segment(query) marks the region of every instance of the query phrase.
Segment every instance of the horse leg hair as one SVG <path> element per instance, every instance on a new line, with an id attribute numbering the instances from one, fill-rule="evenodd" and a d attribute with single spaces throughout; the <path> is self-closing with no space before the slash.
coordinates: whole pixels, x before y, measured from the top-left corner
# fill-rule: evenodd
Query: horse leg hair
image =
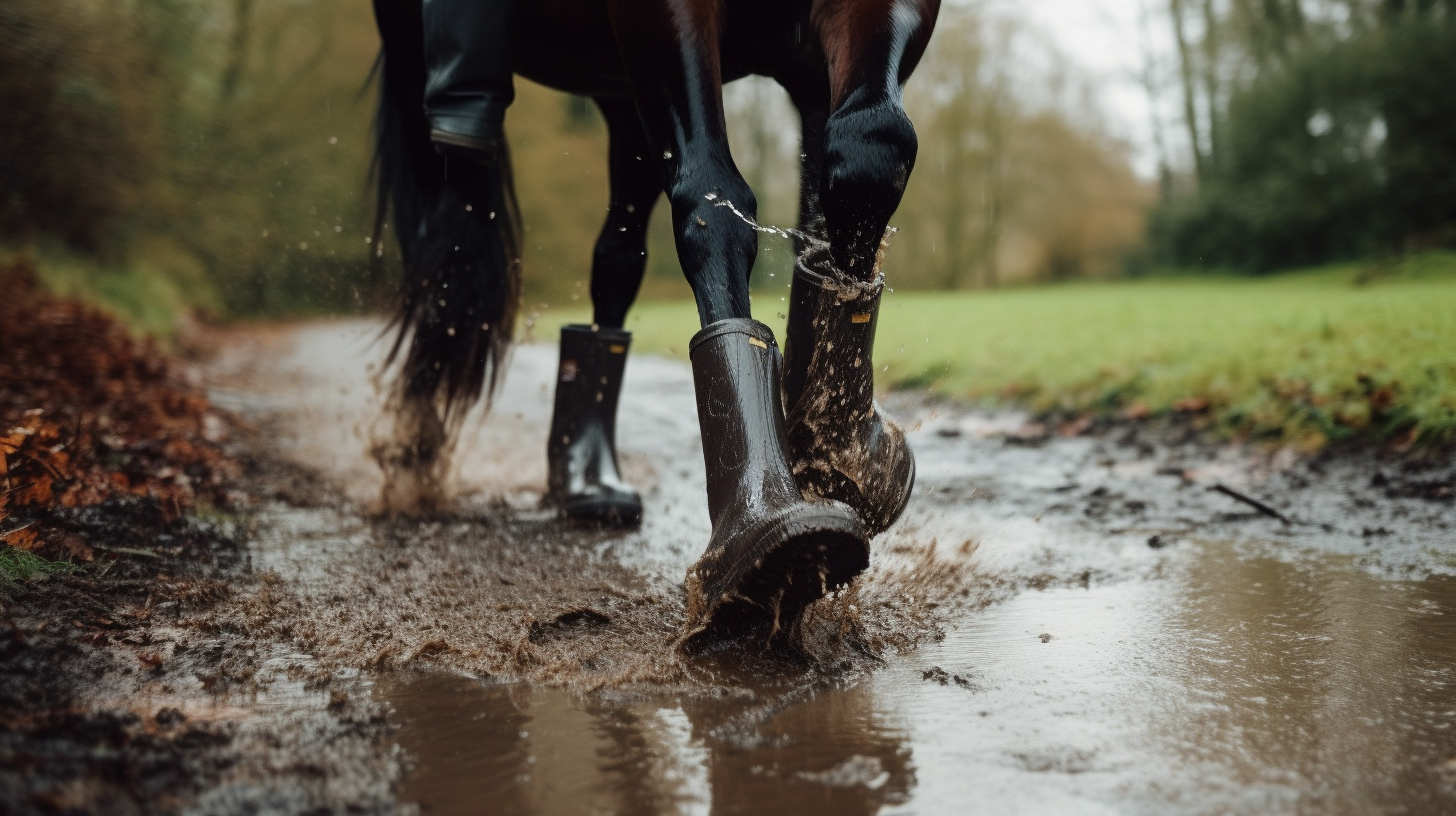
<path id="1" fill-rule="evenodd" d="M 591 294 L 594 310 L 594 323 L 604 328 L 621 328 L 640 288 L 646 266 L 646 235 L 651 213 L 662 190 L 657 164 L 654 160 L 635 107 L 631 101 L 611 98 L 597 98 L 596 102 L 607 122 L 609 133 L 609 155 L 610 201 L 607 218 L 595 245 L 591 275 Z"/>

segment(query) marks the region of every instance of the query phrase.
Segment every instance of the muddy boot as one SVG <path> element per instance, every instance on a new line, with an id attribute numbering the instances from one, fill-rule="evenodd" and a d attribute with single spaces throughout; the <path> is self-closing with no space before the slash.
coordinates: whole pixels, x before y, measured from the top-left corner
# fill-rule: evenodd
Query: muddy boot
<path id="1" fill-rule="evenodd" d="M 883 531 L 899 517 L 909 500 L 915 476 L 915 460 L 900 428 L 886 417 L 875 402 L 872 351 L 884 279 L 868 283 L 847 280 L 826 269 L 824 274 L 813 270 L 801 259 L 793 278 L 787 330 L 783 397 L 794 476 L 805 494 L 840 501 L 857 510 L 871 536 Z"/>
<path id="2" fill-rule="evenodd" d="M 863 526 L 849 508 L 837 502 L 805 500 L 789 469 L 782 414 L 778 402 L 780 357 L 770 328 L 752 319 L 728 319 L 711 324 L 692 338 L 690 350 L 707 474 L 708 503 L 713 532 L 705 554 L 687 575 L 688 621 L 682 642 L 687 650 L 698 651 L 724 641 L 748 637 L 768 646 L 794 637 L 803 607 L 845 584 L 867 567 L 869 550 Z"/>
<path id="3" fill-rule="evenodd" d="M 561 329 L 559 369 L 548 449 L 548 501 L 561 507 L 568 518 L 629 526 L 641 522 L 642 502 L 636 491 L 621 479 L 615 452 L 615 422 L 624 366 L 631 337 L 630 332 L 573 325 Z"/>

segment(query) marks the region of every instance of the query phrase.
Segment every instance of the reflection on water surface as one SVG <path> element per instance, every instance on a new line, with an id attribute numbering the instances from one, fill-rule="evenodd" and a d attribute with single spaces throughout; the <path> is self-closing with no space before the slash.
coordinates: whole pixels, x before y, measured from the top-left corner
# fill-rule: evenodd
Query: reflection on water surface
<path id="1" fill-rule="evenodd" d="M 1191 544 L 1160 579 L 1024 592 L 967 618 L 942 643 L 893 658 L 875 675 L 809 693 L 741 689 L 721 697 L 590 695 L 436 675 L 397 677 L 382 688 L 402 724 L 401 741 L 419 764 L 402 793 L 431 813 L 933 813 L 1456 813 L 1456 578 L 1396 581 L 1371 576 L 1334 557 L 1284 561 L 1215 543 Z"/>

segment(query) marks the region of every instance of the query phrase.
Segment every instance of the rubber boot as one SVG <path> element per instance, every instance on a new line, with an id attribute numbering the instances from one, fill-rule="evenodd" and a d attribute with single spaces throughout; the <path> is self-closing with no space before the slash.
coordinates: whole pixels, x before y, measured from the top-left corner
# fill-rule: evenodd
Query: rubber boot
<path id="1" fill-rule="evenodd" d="M 915 460 L 901 429 L 885 415 L 875 402 L 872 351 L 884 281 L 882 276 L 870 283 L 847 280 L 812 270 L 802 258 L 793 277 L 787 328 L 783 399 L 795 480 L 807 495 L 840 501 L 857 510 L 871 536 L 885 530 L 899 517 L 910 498 L 915 476 Z"/>
<path id="2" fill-rule="evenodd" d="M 795 636 L 803 607 L 849 582 L 868 566 L 869 544 L 862 525 L 851 509 L 835 501 L 807 501 L 791 474 L 778 391 L 781 360 L 771 329 L 752 319 L 728 319 L 711 324 L 692 338 L 690 349 L 707 476 L 708 503 L 713 532 L 706 552 L 688 574 L 688 621 L 681 643 L 689 651 L 700 651 L 722 641 L 753 637 L 770 646 Z"/>
<path id="3" fill-rule="evenodd" d="M 568 518 L 626 526 L 639 524 L 642 514 L 642 504 L 639 494 L 621 478 L 615 451 L 615 423 L 622 378 L 631 337 L 630 332 L 570 324 L 561 329 L 559 368 L 548 448 L 548 501 L 559 506 Z"/>
<path id="4" fill-rule="evenodd" d="M 441 151 L 483 160 L 495 157 L 504 146 L 504 115 L 514 98 L 511 28 L 515 0 L 423 0 L 424 49 L 426 64 L 425 106 L 431 129 L 431 139 Z"/>

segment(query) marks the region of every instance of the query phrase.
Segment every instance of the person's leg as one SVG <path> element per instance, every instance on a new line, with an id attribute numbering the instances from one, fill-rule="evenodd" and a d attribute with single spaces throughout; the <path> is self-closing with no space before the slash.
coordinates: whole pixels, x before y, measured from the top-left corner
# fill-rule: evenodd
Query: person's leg
<path id="1" fill-rule="evenodd" d="M 425 102 L 432 138 L 438 149 L 495 152 L 504 144 L 503 124 L 505 113 L 514 98 L 510 25 L 516 0 L 423 0 L 424 39 L 427 68 Z"/>

